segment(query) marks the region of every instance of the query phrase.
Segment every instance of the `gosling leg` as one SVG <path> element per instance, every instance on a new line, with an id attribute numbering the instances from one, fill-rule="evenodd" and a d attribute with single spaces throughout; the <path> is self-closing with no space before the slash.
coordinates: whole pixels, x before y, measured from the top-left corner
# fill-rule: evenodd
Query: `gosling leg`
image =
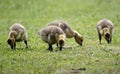
<path id="1" fill-rule="evenodd" d="M 53 51 L 52 44 L 49 44 L 49 48 L 48 49 L 49 51 Z"/>
<path id="2" fill-rule="evenodd" d="M 97 34 L 99 35 L 99 42 L 101 45 L 101 38 L 102 40 L 101 34 Z"/>
<path id="3" fill-rule="evenodd" d="M 25 40 L 24 42 L 26 46 L 26 48 L 28 48 L 27 41 Z"/>

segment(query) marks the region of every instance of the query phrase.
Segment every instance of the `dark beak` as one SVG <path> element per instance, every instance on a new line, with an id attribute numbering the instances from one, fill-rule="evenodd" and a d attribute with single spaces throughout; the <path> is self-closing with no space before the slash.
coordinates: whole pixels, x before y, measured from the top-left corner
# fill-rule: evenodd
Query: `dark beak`
<path id="1" fill-rule="evenodd" d="M 82 44 L 79 45 L 82 46 Z"/>
<path id="2" fill-rule="evenodd" d="M 60 51 L 62 51 L 62 47 L 60 47 Z"/>
<path id="3" fill-rule="evenodd" d="M 107 40 L 107 43 L 110 44 L 110 40 Z"/>

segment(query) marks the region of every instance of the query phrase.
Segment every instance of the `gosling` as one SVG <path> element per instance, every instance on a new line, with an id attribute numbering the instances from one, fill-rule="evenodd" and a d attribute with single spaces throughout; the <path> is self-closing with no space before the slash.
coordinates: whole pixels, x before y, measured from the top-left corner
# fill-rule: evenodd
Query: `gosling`
<path id="1" fill-rule="evenodd" d="M 99 41 L 100 45 L 101 43 L 102 35 L 104 37 L 108 44 L 110 44 L 112 40 L 113 30 L 114 30 L 114 26 L 112 22 L 113 21 L 111 21 L 107 19 L 104 19 L 100 20 L 97 24 L 96 28 L 98 33 Z"/>
<path id="2" fill-rule="evenodd" d="M 60 52 L 61 51 L 65 43 L 65 39 L 66 37 L 64 33 L 61 28 L 60 28 L 56 26 L 46 26 L 46 27 L 38 31 L 38 35 L 40 35 L 40 36 L 45 43 L 48 43 L 49 47 L 48 48 L 49 51 L 53 51 L 53 47 L 52 46 L 53 44 L 57 44 L 59 48 Z"/>
<path id="3" fill-rule="evenodd" d="M 9 29 L 9 33 L 8 37 L 7 42 L 11 47 L 11 49 L 16 49 L 16 42 L 24 41 L 24 42 L 26 46 L 27 49 L 28 47 L 27 42 L 28 36 L 27 32 L 24 26 L 23 27 L 20 23 L 16 23 L 12 25 Z"/>
<path id="4" fill-rule="evenodd" d="M 64 32 L 67 38 L 73 38 L 73 36 L 77 44 L 78 43 L 81 47 L 83 43 L 83 36 L 76 31 L 70 28 L 72 27 L 68 26 L 70 25 L 65 22 L 60 20 L 56 20 L 54 21 L 53 21 L 49 23 L 48 22 L 48 26 L 52 26 L 51 25 L 60 27 Z"/>

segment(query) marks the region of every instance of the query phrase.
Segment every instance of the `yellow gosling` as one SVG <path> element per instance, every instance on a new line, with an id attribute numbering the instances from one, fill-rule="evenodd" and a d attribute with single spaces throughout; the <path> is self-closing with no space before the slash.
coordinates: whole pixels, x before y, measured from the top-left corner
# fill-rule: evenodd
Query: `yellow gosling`
<path id="1" fill-rule="evenodd" d="M 49 47 L 48 46 L 48 50 L 53 51 L 52 45 L 55 44 L 57 44 L 60 48 L 61 51 L 63 47 L 65 42 L 65 38 L 66 38 L 64 33 L 61 28 L 60 28 L 56 26 L 48 26 L 38 31 L 38 33 L 44 42 L 48 43 Z"/>
<path id="2" fill-rule="evenodd" d="M 25 28 L 25 27 L 18 23 L 16 23 L 12 25 L 9 29 L 9 33 L 8 37 L 7 42 L 11 47 L 11 49 L 15 49 L 16 47 L 16 42 L 24 41 L 25 45 L 26 43 L 26 48 L 28 48 L 27 42 L 28 36 L 27 32 Z"/>
<path id="3" fill-rule="evenodd" d="M 56 21 L 53 21 L 49 23 L 48 22 L 48 26 L 52 26 L 50 25 L 55 26 L 57 26 L 61 28 L 64 32 L 67 38 L 73 38 L 73 36 L 76 42 L 77 43 L 81 46 L 82 46 L 83 40 L 83 36 L 76 31 L 73 30 L 69 25 L 69 24 L 63 21 L 59 20 L 54 20 Z"/>
<path id="4" fill-rule="evenodd" d="M 107 43 L 111 43 L 112 39 L 113 32 L 114 28 L 114 26 L 112 22 L 113 21 L 111 21 L 107 19 L 104 19 L 100 20 L 97 24 L 96 28 L 98 33 L 99 41 L 100 45 L 101 43 L 102 36 L 106 39 Z"/>

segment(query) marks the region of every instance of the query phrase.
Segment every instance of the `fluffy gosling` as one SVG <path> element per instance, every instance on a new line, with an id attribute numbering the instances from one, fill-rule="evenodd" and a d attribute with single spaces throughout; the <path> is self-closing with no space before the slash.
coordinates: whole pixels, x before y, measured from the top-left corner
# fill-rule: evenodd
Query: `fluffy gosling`
<path id="1" fill-rule="evenodd" d="M 76 42 L 77 43 L 81 46 L 82 46 L 83 40 L 83 36 L 76 31 L 75 31 L 72 29 L 70 28 L 72 27 L 68 26 L 70 25 L 65 22 L 60 20 L 57 20 L 53 21 L 49 23 L 48 22 L 48 26 L 52 26 L 51 25 L 60 27 L 64 32 L 67 38 L 73 38 L 73 36 Z"/>
<path id="2" fill-rule="evenodd" d="M 41 37 L 44 42 L 48 43 L 49 47 L 48 46 L 48 50 L 53 51 L 53 49 L 52 45 L 56 43 L 59 47 L 60 51 L 61 51 L 65 43 L 65 39 L 66 37 L 64 33 L 61 28 L 60 28 L 56 26 L 46 26 L 46 27 L 38 31 L 38 33 Z"/>
<path id="3" fill-rule="evenodd" d="M 108 44 L 111 43 L 112 39 L 113 29 L 114 31 L 114 26 L 112 22 L 113 21 L 111 21 L 107 19 L 104 19 L 100 20 L 97 24 L 96 28 L 98 33 L 99 41 L 100 45 L 101 43 L 102 36 L 105 38 Z"/>
<path id="4" fill-rule="evenodd" d="M 16 23 L 12 25 L 9 29 L 9 33 L 8 37 L 7 42 L 11 47 L 11 49 L 16 49 L 16 42 L 24 41 L 24 42 L 26 46 L 27 49 L 28 47 L 27 42 L 28 36 L 27 32 L 24 26 L 23 27 L 20 23 Z"/>

